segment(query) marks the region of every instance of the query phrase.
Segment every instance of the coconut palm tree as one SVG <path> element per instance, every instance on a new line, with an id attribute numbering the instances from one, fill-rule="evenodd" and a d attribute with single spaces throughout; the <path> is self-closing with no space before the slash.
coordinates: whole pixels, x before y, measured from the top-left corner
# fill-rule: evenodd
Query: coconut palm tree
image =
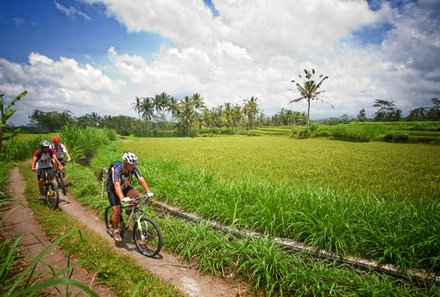
<path id="1" fill-rule="evenodd" d="M 178 100 L 175 98 L 171 96 L 170 96 L 169 100 L 164 108 L 166 112 L 170 112 L 172 118 L 177 118 L 178 112 Z"/>
<path id="2" fill-rule="evenodd" d="M 321 99 L 318 99 L 318 95 L 319 95 L 325 91 L 318 91 L 322 84 L 329 76 L 323 76 L 323 74 L 319 75 L 319 81 L 317 82 L 312 78 L 316 71 L 313 68 L 311 71 L 304 69 L 305 75 L 305 81 L 301 75 L 297 75 L 303 80 L 303 85 L 301 85 L 293 79 L 291 82 L 296 83 L 296 87 L 302 97 L 300 97 L 292 100 L 288 103 L 298 102 L 302 100 L 306 100 L 308 104 L 307 121 L 307 132 L 310 133 L 310 108 L 311 100 L 320 100 L 323 102 L 327 102 Z M 331 105 L 332 109 L 334 107 Z"/>
<path id="3" fill-rule="evenodd" d="M 137 96 L 136 95 L 136 99 L 135 103 L 132 104 L 133 110 L 138 113 L 139 118 L 141 118 L 141 99 L 143 98 L 141 98 Z"/>
<path id="4" fill-rule="evenodd" d="M 241 106 L 237 104 L 236 105 L 232 107 L 232 116 L 235 129 L 236 129 L 236 133 L 239 133 L 242 119 L 243 119 L 243 115 Z"/>
<path id="5" fill-rule="evenodd" d="M 249 131 L 249 129 L 254 129 L 255 127 L 255 119 L 257 114 L 259 113 L 258 98 L 252 96 L 250 99 L 244 100 L 243 112 L 247 119 L 247 123 L 246 127 Z"/>
<path id="6" fill-rule="evenodd" d="M 199 93 L 194 93 L 190 98 L 194 107 L 197 112 L 199 112 L 205 108 L 205 105 L 204 100 Z"/>
<path id="7" fill-rule="evenodd" d="M 150 97 L 143 97 L 140 106 L 140 111 L 142 115 L 142 118 L 145 122 L 148 130 L 149 126 L 150 128 L 152 118 L 154 117 L 154 109 L 155 111 L 154 105 L 154 101 L 153 103 L 154 98 Z"/>
<path id="8" fill-rule="evenodd" d="M 196 111 L 194 107 L 193 101 L 190 97 L 186 96 L 181 100 L 178 105 L 178 113 L 179 123 L 182 130 L 182 135 L 187 136 L 189 136 L 190 129 L 196 117 Z"/>

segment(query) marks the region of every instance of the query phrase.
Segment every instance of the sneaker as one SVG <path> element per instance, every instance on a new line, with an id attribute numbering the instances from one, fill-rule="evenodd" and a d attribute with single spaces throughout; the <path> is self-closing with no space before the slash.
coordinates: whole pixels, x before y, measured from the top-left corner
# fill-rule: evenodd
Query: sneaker
<path id="1" fill-rule="evenodd" d="M 44 201 L 45 200 L 45 196 L 40 194 L 38 199 L 41 201 Z"/>
<path id="2" fill-rule="evenodd" d="M 120 235 L 119 230 L 114 230 L 113 233 L 113 237 L 116 242 L 121 242 L 122 240 L 122 239 Z"/>

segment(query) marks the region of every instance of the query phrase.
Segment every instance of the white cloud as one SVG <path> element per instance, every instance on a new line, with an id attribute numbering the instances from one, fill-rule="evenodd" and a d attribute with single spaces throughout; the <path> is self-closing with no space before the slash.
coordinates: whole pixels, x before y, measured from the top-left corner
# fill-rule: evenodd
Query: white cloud
<path id="1" fill-rule="evenodd" d="M 66 15 L 71 18 L 76 18 L 76 16 L 79 16 L 85 19 L 86 20 L 90 21 L 91 19 L 86 13 L 82 11 L 77 8 L 72 6 L 68 7 L 66 7 L 60 4 L 56 1 L 54 1 L 54 2 L 56 9 L 57 9 Z"/>
<path id="2" fill-rule="evenodd" d="M 20 93 L 24 90 L 28 90 L 28 95 L 18 102 L 17 107 L 29 114 L 35 109 L 47 111 L 54 110 L 58 111 L 69 110 L 79 115 L 96 110 L 101 110 L 106 112 L 115 113 L 121 110 L 120 106 L 113 104 L 114 99 L 120 96 L 121 90 L 126 85 L 124 81 L 112 79 L 101 71 L 88 64 L 81 66 L 74 60 L 61 57 L 58 62 L 38 53 L 30 53 L 28 64 L 22 65 L 10 62 L 4 59 L 0 59 L 0 89 L 8 96 L 12 97 Z M 27 114 L 23 113 L 15 117 L 21 123 L 27 123 Z"/>
<path id="3" fill-rule="evenodd" d="M 300 111 L 306 111 L 306 103 L 287 104 L 290 100 L 299 96 L 291 82 L 305 68 L 311 68 L 330 77 L 323 85 L 325 92 L 322 98 L 335 106 L 333 111 L 328 105 L 317 102 L 312 105 L 312 118 L 347 114 L 355 116 L 363 107 L 372 115 L 374 98 L 391 100 L 406 111 L 429 103 L 430 98 L 440 96 L 440 55 L 439 18 L 435 18 L 435 2 L 422 1 L 420 6 L 409 3 L 400 8 L 393 8 L 385 2 L 378 11 L 370 10 L 366 1 L 318 0 L 277 1 L 261 0 L 221 0 L 213 1 L 220 16 L 214 16 L 201 0 L 176 1 L 140 0 L 127 1 L 115 0 L 82 0 L 88 4 L 100 3 L 106 6 L 108 16 L 117 20 L 131 32 L 148 31 L 157 33 L 167 40 L 150 61 L 139 55 L 121 54 L 115 46 L 108 49 L 108 65 L 79 65 L 75 60 L 62 57 L 58 61 L 33 52 L 25 66 L 0 59 L 0 88 L 17 94 L 24 88 L 36 95 L 28 95 L 36 108 L 49 107 L 47 101 L 62 109 L 69 109 L 78 114 L 95 111 L 101 114 L 134 114 L 130 105 L 136 96 L 153 96 L 164 91 L 179 98 L 198 92 L 204 97 L 209 107 L 229 102 L 234 104 L 252 96 L 258 97 L 265 112 L 270 114 L 284 107 Z M 379 27 L 385 23 L 392 25 L 381 44 L 365 46 L 350 34 L 365 26 Z"/>

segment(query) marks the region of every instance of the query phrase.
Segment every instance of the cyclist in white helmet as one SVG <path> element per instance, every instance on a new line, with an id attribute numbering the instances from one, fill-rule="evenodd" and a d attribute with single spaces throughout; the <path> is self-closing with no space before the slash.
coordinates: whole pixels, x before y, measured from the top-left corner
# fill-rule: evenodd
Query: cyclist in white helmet
<path id="1" fill-rule="evenodd" d="M 34 152 L 32 162 L 31 169 L 37 173 L 37 177 L 39 181 L 39 192 L 40 190 L 39 200 L 44 200 L 44 191 L 43 186 L 44 180 L 44 171 L 53 169 L 55 165 L 58 166 L 60 170 L 63 170 L 63 167 L 56 157 L 56 152 L 50 148 L 50 142 L 46 140 L 42 140 L 40 143 L 40 148 Z"/>
<path id="2" fill-rule="evenodd" d="M 109 168 L 108 173 L 106 188 L 110 204 L 113 210 L 112 220 L 113 230 L 113 236 L 116 242 L 122 241 L 118 228 L 120 223 L 121 201 L 124 197 L 135 198 L 140 195 L 137 190 L 130 186 L 133 174 L 138 179 L 146 193 L 150 192 L 148 184 L 142 176 L 137 166 L 138 162 L 138 159 L 134 153 L 127 152 L 122 155 L 122 162 L 118 161 L 112 163 Z"/>

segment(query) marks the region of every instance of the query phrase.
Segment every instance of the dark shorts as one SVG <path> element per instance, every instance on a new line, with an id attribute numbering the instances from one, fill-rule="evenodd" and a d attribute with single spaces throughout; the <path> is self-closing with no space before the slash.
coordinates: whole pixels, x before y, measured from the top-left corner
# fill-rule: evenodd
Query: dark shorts
<path id="1" fill-rule="evenodd" d="M 108 198 L 111 206 L 121 205 L 120 200 L 115 191 L 107 191 Z M 126 196 L 128 192 L 132 189 L 134 189 L 130 186 L 128 186 L 124 189 L 122 189 L 123 194 Z"/>
<path id="2" fill-rule="evenodd" d="M 46 171 L 50 171 L 54 169 L 52 168 L 48 167 L 50 168 L 46 168 L 38 169 L 37 172 L 37 180 L 44 179 L 44 172 Z"/>
<path id="3" fill-rule="evenodd" d="M 65 161 L 64 158 L 58 158 L 58 161 L 64 166 L 65 165 Z"/>

